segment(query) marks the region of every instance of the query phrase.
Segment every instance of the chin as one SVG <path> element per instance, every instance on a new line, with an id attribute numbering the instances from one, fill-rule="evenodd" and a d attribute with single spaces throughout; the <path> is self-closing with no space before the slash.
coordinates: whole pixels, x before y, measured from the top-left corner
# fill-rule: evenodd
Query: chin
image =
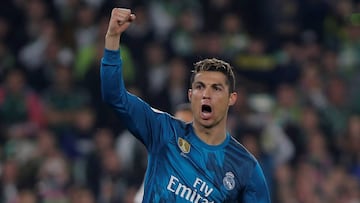
<path id="1" fill-rule="evenodd" d="M 208 129 L 213 127 L 214 125 L 215 124 L 211 121 L 205 120 L 207 121 L 204 121 L 200 122 L 201 126 L 203 126 L 203 127 Z"/>

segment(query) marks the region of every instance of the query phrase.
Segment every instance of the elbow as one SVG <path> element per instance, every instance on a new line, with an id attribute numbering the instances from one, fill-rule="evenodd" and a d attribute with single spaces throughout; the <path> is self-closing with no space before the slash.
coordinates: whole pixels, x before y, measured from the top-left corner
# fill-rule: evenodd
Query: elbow
<path id="1" fill-rule="evenodd" d="M 120 92 L 112 90 L 113 91 L 102 91 L 101 95 L 102 97 L 102 101 L 107 104 L 111 106 L 122 106 L 122 104 L 124 104 L 126 100 L 126 94 L 120 91 Z"/>
<path id="2" fill-rule="evenodd" d="M 103 102 L 107 103 L 111 101 L 111 99 L 109 98 L 111 98 L 109 94 L 102 90 L 101 93 L 101 98 Z"/>
<path id="3" fill-rule="evenodd" d="M 119 100 L 120 100 L 118 95 L 113 92 L 103 91 L 102 92 L 102 100 L 103 102 L 111 105 L 119 102 Z"/>

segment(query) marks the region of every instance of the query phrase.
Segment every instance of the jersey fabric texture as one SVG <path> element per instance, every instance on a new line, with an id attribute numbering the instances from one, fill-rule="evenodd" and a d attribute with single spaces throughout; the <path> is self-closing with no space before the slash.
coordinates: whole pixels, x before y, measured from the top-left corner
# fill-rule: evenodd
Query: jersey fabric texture
<path id="1" fill-rule="evenodd" d="M 226 202 L 253 203 L 270 203 L 268 190 L 262 170 L 258 162 L 244 147 L 228 134 L 224 143 L 214 146 L 208 145 L 199 139 L 195 134 L 191 123 L 185 123 L 164 112 L 152 108 L 144 101 L 126 91 L 122 75 L 122 62 L 120 56 L 120 50 L 114 51 L 105 49 L 100 71 L 102 96 L 104 101 L 112 106 L 122 121 L 134 136 L 140 140 L 146 147 L 148 151 L 148 168 L 146 173 L 144 197 L 143 202 L 149 203 L 162 202 L 185 202 L 200 203 L 211 202 L 215 203 Z"/>

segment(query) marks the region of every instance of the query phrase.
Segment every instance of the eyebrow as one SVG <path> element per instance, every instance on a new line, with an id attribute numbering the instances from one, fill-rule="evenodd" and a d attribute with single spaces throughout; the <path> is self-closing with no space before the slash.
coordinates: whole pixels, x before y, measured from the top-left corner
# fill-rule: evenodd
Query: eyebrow
<path id="1" fill-rule="evenodd" d="M 214 86 L 226 87 L 225 86 L 225 85 L 221 83 L 212 83 L 214 84 L 209 85 L 213 87 Z M 199 84 L 205 86 L 205 83 L 201 81 L 196 81 L 195 80 L 194 85 Z"/>
<path id="2" fill-rule="evenodd" d="M 210 86 L 216 86 L 225 87 L 222 83 L 216 83 L 212 85 Z"/>

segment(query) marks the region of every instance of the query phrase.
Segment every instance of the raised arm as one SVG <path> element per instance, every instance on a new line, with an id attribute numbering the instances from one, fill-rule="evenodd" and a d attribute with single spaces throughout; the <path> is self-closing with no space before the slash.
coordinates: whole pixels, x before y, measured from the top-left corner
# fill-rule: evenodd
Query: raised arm
<path id="1" fill-rule="evenodd" d="M 100 75 L 101 79 L 101 89 L 103 101 L 111 106 L 115 111 L 121 120 L 121 124 L 127 127 L 133 135 L 143 142 L 149 151 L 157 150 L 160 144 L 166 142 L 159 132 L 161 128 L 162 119 L 165 117 L 164 114 L 153 110 L 148 104 L 136 96 L 131 94 L 126 90 L 123 78 L 122 69 L 122 61 L 120 55 L 120 41 L 121 35 L 129 26 L 131 22 L 135 19 L 135 15 L 131 13 L 131 9 L 115 8 L 112 11 L 105 39 L 105 46 L 104 55 L 101 61 Z"/>

